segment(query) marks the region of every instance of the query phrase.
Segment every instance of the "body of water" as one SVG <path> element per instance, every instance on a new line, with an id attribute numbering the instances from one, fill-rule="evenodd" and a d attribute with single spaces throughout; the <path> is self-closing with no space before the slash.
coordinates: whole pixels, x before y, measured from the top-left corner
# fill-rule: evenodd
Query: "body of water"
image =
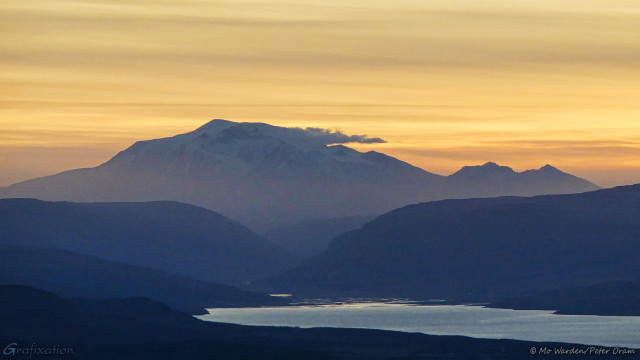
<path id="1" fill-rule="evenodd" d="M 503 339 L 514 339 L 547 342 L 563 342 L 596 345 L 640 348 L 640 317 L 622 317 L 555 315 L 550 311 L 529 311 L 485 308 L 478 306 L 453 305 L 439 306 L 424 306 L 401 304 L 364 303 L 360 304 L 251 308 L 210 309 L 208 315 L 197 316 L 202 320 L 248 325 L 311 327 L 363 328 L 415 332 L 437 335 L 460 335 L 478 338 Z"/>

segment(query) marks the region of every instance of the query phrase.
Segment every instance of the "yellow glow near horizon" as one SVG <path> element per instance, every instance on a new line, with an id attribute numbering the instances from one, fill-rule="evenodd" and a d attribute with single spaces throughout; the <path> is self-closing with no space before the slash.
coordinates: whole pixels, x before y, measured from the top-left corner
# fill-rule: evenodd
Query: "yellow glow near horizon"
<path id="1" fill-rule="evenodd" d="M 640 3 L 634 0 L 525 0 L 521 1 L 403 0 L 374 2 L 361 0 L 311 2 L 296 0 L 237 1 L 205 0 L 168 1 L 158 0 L 102 1 L 83 0 L 27 0 L 0 3 L 0 186 L 77 167 L 96 166 L 135 141 L 187 132 L 216 117 L 237 121 L 260 121 L 283 126 L 340 128 L 347 133 L 365 134 L 386 139 L 388 144 L 354 144 L 355 149 L 383 151 L 435 173 L 449 174 L 463 165 L 494 161 L 522 171 L 549 163 L 605 186 L 640 182 Z"/>

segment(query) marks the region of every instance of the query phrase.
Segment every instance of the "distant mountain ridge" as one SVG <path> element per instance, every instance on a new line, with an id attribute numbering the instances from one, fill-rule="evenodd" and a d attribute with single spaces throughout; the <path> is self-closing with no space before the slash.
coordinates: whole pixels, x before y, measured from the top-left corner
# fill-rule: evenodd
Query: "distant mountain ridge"
<path id="1" fill-rule="evenodd" d="M 191 132 L 167 138 L 137 142 L 96 168 L 73 170 L 12 185 L 0 192 L 0 197 L 30 197 L 46 200 L 61 200 L 83 202 L 176 200 L 211 209 L 260 231 L 307 221 L 382 213 L 410 203 L 450 198 L 508 195 L 529 195 L 553 193 L 570 193 L 594 190 L 596 186 L 582 179 L 557 171 L 540 170 L 501 177 L 488 181 L 473 168 L 466 168 L 449 177 L 433 174 L 387 155 L 372 151 L 362 153 L 341 144 L 351 141 L 368 142 L 384 142 L 380 139 L 316 129 L 285 128 L 261 123 L 239 123 L 223 120 L 214 120 Z M 480 168 L 483 174 L 494 171 L 493 167 L 486 164 Z"/>
<path id="2" fill-rule="evenodd" d="M 480 166 L 466 166 L 446 178 L 449 188 L 455 195 L 450 198 L 491 197 L 509 195 L 528 196 L 548 194 L 558 194 L 580 192 L 597 189 L 598 187 L 578 177 L 563 172 L 548 164 L 536 170 L 534 169 L 518 172 L 506 166 L 501 166 L 492 162 L 488 162 Z"/>
<path id="3" fill-rule="evenodd" d="M 606 282 L 636 279 L 640 271 L 637 255 L 640 250 L 640 184 L 578 194 L 453 200 L 446 200 L 411 205 L 391 211 L 365 224 L 361 229 L 348 232 L 334 239 L 327 250 L 278 276 L 254 283 L 252 288 L 261 291 L 285 292 L 308 297 L 404 297 L 469 301 L 490 301 L 565 288 L 586 286 Z"/>

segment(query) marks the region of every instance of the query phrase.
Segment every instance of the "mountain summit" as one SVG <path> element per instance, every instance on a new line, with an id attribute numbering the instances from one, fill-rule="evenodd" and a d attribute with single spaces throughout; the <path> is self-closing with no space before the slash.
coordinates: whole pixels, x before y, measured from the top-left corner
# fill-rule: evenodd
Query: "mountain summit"
<path id="1" fill-rule="evenodd" d="M 498 179 L 513 178 L 519 174 L 509 167 L 505 166 L 501 166 L 493 162 L 488 162 L 480 166 L 466 166 L 448 177 L 450 180 L 465 179 L 472 179 L 485 178 Z"/>
<path id="2" fill-rule="evenodd" d="M 382 139 L 315 128 L 289 128 L 260 123 L 240 123 L 224 120 L 214 120 L 191 132 L 171 137 L 137 142 L 105 163 L 95 168 L 73 170 L 12 185 L 0 192 L 0 197 L 32 197 L 45 200 L 92 201 L 131 201 L 176 200 L 208 208 L 239 221 L 257 230 L 261 230 L 298 222 L 346 216 L 379 214 L 410 203 L 454 197 L 465 197 L 582 192 L 595 189 L 596 185 L 564 173 L 547 175 L 547 171 L 515 173 L 514 178 L 481 175 L 493 172 L 495 167 L 506 173 L 504 168 L 490 162 L 479 168 L 466 167 L 450 177 L 436 175 L 384 154 L 372 151 L 362 153 L 343 145 L 350 142 L 381 143 Z"/>
<path id="3" fill-rule="evenodd" d="M 538 169 L 527 170 L 522 172 L 517 172 L 506 166 L 501 166 L 493 162 L 488 162 L 479 166 L 466 166 L 453 174 L 447 177 L 447 188 L 452 198 L 492 197 L 506 195 L 531 196 L 545 194 L 561 194 L 583 192 L 597 189 L 598 187 L 583 179 L 563 172 L 548 164 Z"/>

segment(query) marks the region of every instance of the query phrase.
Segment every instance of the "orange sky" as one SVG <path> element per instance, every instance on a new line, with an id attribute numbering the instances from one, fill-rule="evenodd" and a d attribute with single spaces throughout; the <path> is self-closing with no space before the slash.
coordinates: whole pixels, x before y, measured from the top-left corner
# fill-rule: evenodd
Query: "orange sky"
<path id="1" fill-rule="evenodd" d="M 258 2 L 204 0 L 166 1 L 135 0 L 127 1 L 24 0 L 0 2 L 0 186 L 69 169 L 98 165 L 135 141 L 187 132 L 215 117 L 238 121 L 257 121 L 286 126 L 339 128 L 346 132 L 385 138 L 389 143 L 353 146 L 361 150 L 377 149 L 433 172 L 447 175 L 464 165 L 494 161 L 522 171 L 549 163 L 605 186 L 640 182 L 640 3 L 636 0 L 523 0 L 471 1 L 453 0 L 335 1 L 267 0 Z"/>

